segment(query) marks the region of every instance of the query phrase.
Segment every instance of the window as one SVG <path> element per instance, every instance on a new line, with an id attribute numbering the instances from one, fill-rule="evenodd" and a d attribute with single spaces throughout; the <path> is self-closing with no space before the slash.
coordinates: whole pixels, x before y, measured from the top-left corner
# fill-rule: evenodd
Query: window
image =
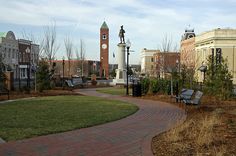
<path id="1" fill-rule="evenodd" d="M 11 56 L 11 52 L 9 48 L 8 57 L 9 59 Z"/>
<path id="2" fill-rule="evenodd" d="M 26 78 L 26 74 L 27 76 L 26 72 L 27 72 L 26 68 L 21 68 L 21 78 Z"/>
<path id="3" fill-rule="evenodd" d="M 103 34 L 102 37 L 103 40 L 107 39 L 106 34 Z"/>
<path id="4" fill-rule="evenodd" d="M 13 49 L 12 56 L 13 60 L 15 57 L 15 49 Z"/>
<path id="5" fill-rule="evenodd" d="M 153 56 L 151 59 L 151 62 L 154 62 Z"/>
<path id="6" fill-rule="evenodd" d="M 18 53 L 18 58 L 19 62 L 22 62 L 21 55 L 21 53 Z"/>
<path id="7" fill-rule="evenodd" d="M 195 37 L 191 34 L 191 35 L 188 36 L 188 39 Z"/>

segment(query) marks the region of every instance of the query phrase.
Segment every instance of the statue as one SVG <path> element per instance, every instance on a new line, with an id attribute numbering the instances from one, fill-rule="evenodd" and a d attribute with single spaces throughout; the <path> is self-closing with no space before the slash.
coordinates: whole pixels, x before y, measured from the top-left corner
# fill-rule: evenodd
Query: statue
<path id="1" fill-rule="evenodd" d="M 119 33 L 120 41 L 120 43 L 125 43 L 124 35 L 125 31 L 123 28 L 123 25 L 122 25 Z"/>

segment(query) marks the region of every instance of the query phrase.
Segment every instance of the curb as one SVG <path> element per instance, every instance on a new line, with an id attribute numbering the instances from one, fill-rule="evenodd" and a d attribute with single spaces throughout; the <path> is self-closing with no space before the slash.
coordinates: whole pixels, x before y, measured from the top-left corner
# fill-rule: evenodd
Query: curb
<path id="1" fill-rule="evenodd" d="M 0 139 L 0 144 L 6 143 L 6 141 L 1 138 Z"/>

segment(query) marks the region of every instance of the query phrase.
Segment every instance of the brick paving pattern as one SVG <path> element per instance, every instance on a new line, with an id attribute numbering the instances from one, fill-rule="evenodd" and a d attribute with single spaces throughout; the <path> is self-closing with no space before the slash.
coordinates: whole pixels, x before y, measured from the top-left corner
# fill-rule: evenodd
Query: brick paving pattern
<path id="1" fill-rule="evenodd" d="M 132 115 L 123 119 L 113 122 L 97 126 L 61 133 L 37 137 L 34 138 L 0 144 L 0 155 L 3 156 L 71 156 L 147 156 L 152 155 L 151 146 L 151 138 L 158 134 L 169 129 L 179 123 L 183 122 L 186 117 L 184 110 L 172 105 L 166 103 L 136 98 L 124 97 L 98 93 L 93 89 L 84 89 L 79 91 L 80 93 L 85 95 L 96 96 L 130 102 L 135 104 L 139 107 L 139 111 Z"/>

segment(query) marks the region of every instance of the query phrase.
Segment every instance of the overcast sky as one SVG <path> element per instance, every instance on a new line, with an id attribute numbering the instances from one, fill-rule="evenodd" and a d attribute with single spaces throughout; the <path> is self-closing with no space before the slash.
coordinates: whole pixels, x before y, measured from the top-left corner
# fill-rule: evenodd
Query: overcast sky
<path id="1" fill-rule="evenodd" d="M 129 38 L 132 43 L 131 49 L 134 50 L 130 58 L 131 63 L 140 63 L 140 52 L 142 48 L 153 49 L 159 49 L 163 36 L 166 34 L 173 37 L 173 42 L 179 43 L 184 30 L 189 26 L 195 29 L 196 34 L 217 28 L 236 28 L 236 0 L 124 0 L 126 1 L 118 0 L 39 0 L 35 1 L 31 0 L 0 0 L 0 32 L 5 32 L 11 30 L 16 34 L 17 38 L 22 37 L 22 32 L 32 33 L 37 37 L 42 36 L 44 26 L 49 25 L 53 19 L 57 25 L 58 41 L 61 45 L 56 57 L 60 60 L 65 53 L 63 41 L 67 33 L 70 34 L 76 45 L 79 45 L 79 41 L 82 37 L 86 45 L 86 58 L 89 59 L 99 60 L 99 35 L 100 27 L 105 19 L 110 29 L 110 62 L 117 62 L 111 57 L 114 51 L 116 55 L 117 45 L 119 41 L 118 34 L 121 24 L 126 31 L 125 38 Z"/>

